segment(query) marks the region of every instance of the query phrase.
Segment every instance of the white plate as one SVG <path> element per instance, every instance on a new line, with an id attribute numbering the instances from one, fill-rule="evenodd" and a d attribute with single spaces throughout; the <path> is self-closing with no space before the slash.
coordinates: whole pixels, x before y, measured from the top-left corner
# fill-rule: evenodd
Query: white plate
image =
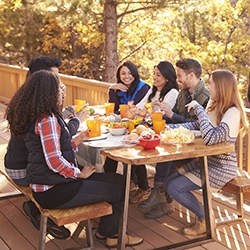
<path id="1" fill-rule="evenodd" d="M 198 130 L 191 130 L 189 131 L 193 133 L 195 137 L 200 137 L 201 136 L 201 132 Z"/>
<path id="2" fill-rule="evenodd" d="M 84 142 L 91 141 L 103 140 L 107 138 L 107 134 L 101 134 L 101 136 L 90 138 L 89 139 L 84 141 Z"/>
<path id="3" fill-rule="evenodd" d="M 89 141 L 89 146 L 99 148 L 110 148 L 121 147 L 125 145 L 120 142 L 108 141 L 101 141 L 103 142 L 97 141 L 91 141 L 90 143 Z"/>
<path id="4" fill-rule="evenodd" d="M 129 140 L 128 141 L 127 136 L 125 136 L 121 139 L 121 143 L 122 142 L 129 144 L 139 144 L 140 143 L 139 140 Z"/>

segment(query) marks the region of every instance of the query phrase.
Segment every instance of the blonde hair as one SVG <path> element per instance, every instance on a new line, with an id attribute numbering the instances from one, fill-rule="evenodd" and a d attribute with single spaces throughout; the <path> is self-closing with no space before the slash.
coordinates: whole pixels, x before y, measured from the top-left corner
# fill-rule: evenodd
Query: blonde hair
<path id="1" fill-rule="evenodd" d="M 249 125 L 248 122 L 246 114 L 244 110 L 244 106 L 238 88 L 237 81 L 233 73 L 228 70 L 224 69 L 220 69 L 213 71 L 211 75 L 213 81 L 215 85 L 216 95 L 216 100 L 212 100 L 211 104 L 207 108 L 207 112 L 215 111 L 217 117 L 216 121 L 218 125 L 221 121 L 223 116 L 228 109 L 232 107 L 236 107 L 240 112 L 240 129 L 244 132 L 247 130 Z"/>

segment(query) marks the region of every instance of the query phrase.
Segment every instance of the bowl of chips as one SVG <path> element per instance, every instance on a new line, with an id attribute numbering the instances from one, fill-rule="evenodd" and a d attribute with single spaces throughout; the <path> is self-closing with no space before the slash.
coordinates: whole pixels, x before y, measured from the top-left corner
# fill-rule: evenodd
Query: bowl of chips
<path id="1" fill-rule="evenodd" d="M 188 144 L 194 142 L 195 137 L 193 133 L 188 129 L 187 129 L 182 126 L 179 126 L 181 127 L 169 129 L 161 132 L 161 140 L 163 143 L 170 144 Z"/>

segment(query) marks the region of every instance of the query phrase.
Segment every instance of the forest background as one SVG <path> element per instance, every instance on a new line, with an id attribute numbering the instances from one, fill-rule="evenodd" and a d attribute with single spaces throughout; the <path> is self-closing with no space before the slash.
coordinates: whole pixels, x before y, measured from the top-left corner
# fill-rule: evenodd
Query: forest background
<path id="1" fill-rule="evenodd" d="M 0 62 L 15 65 L 26 66 L 32 58 L 42 55 L 60 58 L 63 62 L 60 73 L 114 83 L 117 65 L 125 60 L 131 60 L 137 65 L 141 78 L 152 84 L 153 66 L 162 60 L 168 60 L 174 64 L 179 58 L 190 57 L 198 59 L 203 67 L 203 78 L 207 81 L 211 71 L 220 68 L 227 68 L 233 72 L 238 79 L 243 98 L 246 96 L 249 73 L 250 55 L 250 0 L 244 0 L 132 0 L 45 0 L 41 1 L 35 0 L 0 0 Z"/>

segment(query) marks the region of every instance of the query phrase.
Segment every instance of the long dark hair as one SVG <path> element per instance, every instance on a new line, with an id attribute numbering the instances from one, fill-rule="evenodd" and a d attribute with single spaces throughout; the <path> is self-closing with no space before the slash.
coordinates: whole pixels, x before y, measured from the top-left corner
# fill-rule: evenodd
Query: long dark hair
<path id="1" fill-rule="evenodd" d="M 61 109 L 59 105 L 58 106 L 59 87 L 60 82 L 58 77 L 52 72 L 45 70 L 41 70 L 36 72 L 29 76 L 25 82 L 15 94 L 11 100 L 6 110 L 5 117 L 8 121 L 10 131 L 14 136 L 19 137 L 26 133 L 30 125 L 37 120 L 40 120 L 44 114 L 51 116 L 53 114 L 61 114 Z"/>
<path id="2" fill-rule="evenodd" d="M 175 70 L 173 66 L 170 62 L 166 61 L 161 61 L 161 62 L 154 66 L 154 68 L 157 67 L 161 73 L 168 81 L 165 85 L 161 91 L 159 99 L 159 101 L 163 101 L 163 100 L 165 96 L 170 90 L 174 88 L 174 89 L 179 90 L 179 86 L 176 81 L 176 77 L 177 78 Z M 152 91 L 148 98 L 149 103 L 155 95 L 157 91 L 157 87 L 153 86 Z"/>
<path id="3" fill-rule="evenodd" d="M 136 65 L 130 61 L 125 61 L 124 63 L 120 64 L 118 68 L 117 69 L 116 75 L 117 83 L 123 83 L 120 77 L 120 72 L 122 67 L 125 66 L 129 69 L 132 75 L 135 79 L 134 80 L 131 84 L 127 92 L 128 97 L 129 96 L 132 96 L 137 88 L 138 85 L 140 81 L 140 78 Z"/>

